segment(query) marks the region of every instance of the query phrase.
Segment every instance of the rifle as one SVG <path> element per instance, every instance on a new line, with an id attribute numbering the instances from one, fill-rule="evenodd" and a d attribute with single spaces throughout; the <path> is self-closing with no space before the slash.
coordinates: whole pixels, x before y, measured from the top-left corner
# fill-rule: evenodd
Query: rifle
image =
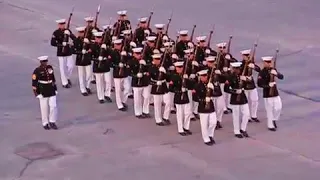
<path id="1" fill-rule="evenodd" d="M 123 46 L 121 52 L 124 51 L 127 43 L 127 39 L 125 37 L 124 39 Z M 124 72 L 124 67 L 119 67 L 119 76 L 122 76 Z M 124 57 L 125 56 L 121 55 L 120 63 L 124 63 Z"/>
<path id="2" fill-rule="evenodd" d="M 188 65 L 189 61 L 190 57 L 189 59 L 190 55 L 188 55 L 187 60 L 185 62 L 183 70 L 183 75 L 184 76 L 186 74 L 187 74 Z M 182 78 L 182 88 L 186 88 L 186 81 L 184 77 L 183 77 Z M 184 96 L 182 94 L 181 99 L 182 101 Z"/>
<path id="3" fill-rule="evenodd" d="M 245 63 L 244 68 L 242 72 L 241 76 L 244 76 L 247 70 L 248 69 L 248 70 L 251 69 L 247 67 L 249 66 L 247 65 L 251 62 L 255 55 L 257 45 L 258 45 L 256 41 L 254 44 L 254 45 L 252 53 L 251 53 L 249 61 Z M 239 89 L 242 89 L 244 84 L 243 80 L 240 80 L 239 85 Z M 236 97 L 237 102 L 239 102 L 241 97 L 241 94 L 237 94 L 237 99 Z"/>
<path id="4" fill-rule="evenodd" d="M 208 40 L 207 44 L 207 48 L 210 48 L 211 41 L 212 35 L 214 31 L 214 27 L 215 28 L 213 25 L 213 29 L 210 31 Z"/>
<path id="5" fill-rule="evenodd" d="M 169 17 L 168 22 L 166 26 L 165 34 L 167 35 L 168 33 L 169 27 L 172 20 L 173 12 L 172 10 L 170 18 Z"/>
<path id="6" fill-rule="evenodd" d="M 69 30 L 72 16 L 73 16 L 74 7 L 73 6 L 71 13 L 69 15 L 68 21 L 66 26 L 66 30 Z M 68 42 L 69 38 L 69 36 L 65 34 L 64 35 L 64 36 L 63 40 L 64 38 L 63 42 Z M 63 46 L 62 51 L 63 52 L 65 53 L 66 49 L 66 46 Z"/>
<path id="7" fill-rule="evenodd" d="M 84 39 L 87 38 L 90 30 L 90 26 L 88 24 L 85 31 Z M 86 50 L 86 49 L 85 46 L 86 48 L 86 43 L 84 42 L 83 41 L 82 50 Z M 82 57 L 81 62 L 85 61 L 84 60 L 85 54 L 82 54 Z"/>
<path id="8" fill-rule="evenodd" d="M 99 4 L 96 14 L 94 27 L 95 28 L 97 29 L 98 15 L 99 16 L 101 6 Z"/>
<path id="9" fill-rule="evenodd" d="M 256 49 L 258 45 L 258 38 L 254 45 L 253 52 L 250 56 L 249 62 L 247 63 L 253 63 L 254 64 L 255 57 Z M 250 68 L 248 68 L 248 76 L 252 76 L 252 69 Z"/>
<path id="10" fill-rule="evenodd" d="M 276 50 L 275 57 L 274 55 L 273 69 L 276 69 L 276 62 L 279 52 L 279 46 Z M 271 87 L 270 87 L 269 91 L 269 95 L 272 97 L 274 95 L 275 91 L 275 86 Z M 275 75 L 271 74 L 270 75 L 270 82 L 275 82 Z"/>
<path id="11" fill-rule="evenodd" d="M 173 55 L 176 51 L 176 46 L 178 42 L 179 38 L 179 36 L 176 36 L 176 40 L 174 46 L 172 46 L 172 53 Z"/>
<path id="12" fill-rule="evenodd" d="M 109 28 L 107 28 L 104 33 L 104 35 L 102 39 L 102 44 L 106 44 L 106 39 L 108 38 L 109 32 L 111 29 Z M 100 50 L 98 60 L 100 57 L 103 58 L 103 50 L 104 52 L 103 48 L 100 47 Z M 100 68 L 101 64 L 101 61 L 103 60 L 99 60 L 98 68 Z"/>
<path id="13" fill-rule="evenodd" d="M 211 72 L 210 74 L 208 83 L 211 83 L 217 79 L 216 74 L 214 74 L 214 64 L 211 68 Z M 216 66 L 217 67 L 218 67 L 217 65 L 219 62 L 221 58 L 220 58 L 222 54 L 221 52 L 218 52 L 216 60 L 217 61 Z M 211 92 L 210 88 L 207 87 L 206 90 L 206 97 L 210 97 L 210 92 Z M 205 108 L 208 109 L 210 108 L 210 106 L 209 102 L 206 102 L 205 104 Z"/>
<path id="14" fill-rule="evenodd" d="M 233 36 L 231 35 L 230 34 L 227 46 L 227 53 L 225 54 L 230 54 L 230 49 Z M 224 61 L 224 67 L 228 67 L 228 61 L 223 55 Z"/>
<path id="15" fill-rule="evenodd" d="M 148 29 L 150 27 L 151 17 L 152 19 L 153 13 L 154 12 L 150 12 L 150 14 L 148 18 L 147 27 Z"/>
<path id="16" fill-rule="evenodd" d="M 167 55 L 168 51 L 168 49 L 165 49 L 165 51 L 163 55 L 162 60 L 160 67 L 163 67 L 164 65 L 165 59 Z M 158 77 L 158 81 L 160 81 L 162 77 L 162 73 L 159 71 Z M 160 88 L 160 86 L 157 86 L 156 92 L 158 92 Z"/>
<path id="17" fill-rule="evenodd" d="M 193 42 L 193 38 L 196 27 L 196 25 L 194 25 L 191 33 L 190 40 L 192 42 Z"/>

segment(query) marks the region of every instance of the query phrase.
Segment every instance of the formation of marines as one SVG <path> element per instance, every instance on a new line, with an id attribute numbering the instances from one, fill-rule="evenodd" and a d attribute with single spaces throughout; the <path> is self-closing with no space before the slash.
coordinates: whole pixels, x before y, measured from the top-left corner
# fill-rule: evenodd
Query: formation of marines
<path id="1" fill-rule="evenodd" d="M 190 121 L 200 119 L 202 137 L 206 146 L 215 144 L 214 135 L 215 129 L 222 129 L 223 115 L 232 113 L 235 138 L 249 137 L 246 127 L 249 121 L 260 122 L 257 116 L 258 100 L 258 94 L 252 71 L 258 72 L 257 85 L 263 89 L 263 95 L 267 116 L 267 126 L 270 131 L 276 131 L 282 106 L 276 83 L 276 78 L 283 79 L 283 75 L 275 69 L 276 56 L 266 56 L 261 58 L 265 64 L 262 69 L 254 63 L 256 45 L 251 49 L 241 51 L 243 61 L 238 61 L 230 53 L 231 35 L 228 42 L 217 43 L 216 50 L 210 48 L 210 42 L 213 31 L 208 36 L 197 36 L 193 42 L 195 26 L 190 34 L 187 30 L 181 30 L 176 38 L 172 39 L 168 34 L 168 29 L 171 21 L 171 17 L 167 24 L 155 24 L 155 30 L 150 29 L 150 21 L 153 13 L 148 17 L 140 18 L 136 30 L 132 29 L 131 24 L 127 17 L 127 11 L 117 11 L 119 17 L 115 24 L 102 26 L 102 30 L 96 26 L 98 17 L 85 17 L 86 26 L 76 28 L 77 34 L 73 33 L 69 27 L 71 15 L 68 20 L 64 19 L 57 20 L 58 28 L 53 33 L 51 40 L 51 45 L 57 48 L 57 55 L 59 60 L 62 88 L 72 88 L 70 77 L 75 64 L 77 66 L 80 92 L 84 97 L 92 94 L 91 86 L 95 83 L 98 102 L 102 104 L 115 102 L 119 111 L 128 111 L 127 99 L 133 96 L 134 106 L 134 113 L 137 118 L 150 118 L 150 105 L 154 105 L 154 115 L 156 126 L 166 126 L 171 124 L 170 118 L 172 114 L 176 114 L 178 133 L 182 136 L 192 135 L 190 128 Z M 57 116 L 57 105 L 56 101 L 57 87 L 52 66 L 48 65 L 48 56 L 39 56 L 40 66 L 35 69 L 32 76 L 32 85 L 35 95 L 40 101 L 43 127 L 47 130 L 58 128 L 55 123 Z M 110 98 L 113 90 L 115 94 L 115 99 Z"/>

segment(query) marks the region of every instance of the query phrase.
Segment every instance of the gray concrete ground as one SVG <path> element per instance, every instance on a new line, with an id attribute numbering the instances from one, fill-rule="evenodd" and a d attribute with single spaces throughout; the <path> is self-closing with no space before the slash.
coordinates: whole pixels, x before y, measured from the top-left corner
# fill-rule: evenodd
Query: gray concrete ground
<path id="1" fill-rule="evenodd" d="M 174 1 L 118 0 L 97 0 L 92 2 L 81 0 L 76 1 L 66 0 L 0 0 L 0 57 L 1 61 L 0 72 L 1 87 L 0 100 L 0 180 L 20 179 L 25 180 L 73 180 L 176 179 L 209 179 L 226 180 L 265 179 L 281 180 L 285 179 L 296 180 L 306 179 L 315 180 L 320 179 L 319 108 L 320 95 L 319 71 L 320 43 L 319 25 L 320 15 L 318 9 L 320 2 L 316 0 L 263 0 L 259 1 L 249 0 L 232 0 L 228 1 L 214 0 L 191 1 L 179 0 Z M 216 33 L 213 39 L 213 44 L 225 39 L 231 34 L 235 35 L 232 50 L 234 56 L 239 57 L 239 50 L 251 47 L 256 35 L 260 35 L 259 49 L 256 56 L 272 55 L 279 42 L 282 56 L 278 60 L 279 69 L 285 76 L 285 80 L 279 82 L 283 104 L 283 111 L 279 131 L 275 132 L 267 131 L 263 101 L 260 100 L 259 113 L 262 123 L 250 123 L 248 131 L 252 137 L 248 139 L 234 139 L 232 132 L 231 115 L 224 116 L 224 129 L 216 132 L 216 146 L 206 147 L 201 140 L 199 122 L 193 122 L 191 126 L 194 136 L 182 137 L 177 135 L 174 115 L 172 117 L 173 125 L 169 127 L 156 127 L 153 119 L 138 120 L 134 118 L 131 105 L 128 113 L 118 112 L 115 104 L 99 105 L 95 94 L 90 97 L 82 97 L 77 87 L 76 70 L 72 79 L 75 85 L 72 89 L 63 89 L 59 86 L 58 104 L 59 108 L 59 131 L 44 131 L 41 126 L 38 101 L 33 96 L 31 88 L 31 74 L 37 63 L 36 57 L 45 54 L 49 55 L 58 77 L 57 59 L 55 57 L 55 49 L 49 46 L 49 40 L 56 25 L 54 19 L 66 18 L 74 4 L 75 9 L 72 27 L 83 24 L 83 17 L 94 14 L 99 2 L 102 6 L 100 21 L 101 26 L 108 22 L 109 17 L 115 17 L 116 11 L 124 8 L 128 10 L 130 18 L 134 24 L 139 16 L 147 16 L 153 6 L 155 14 L 152 23 L 166 23 L 172 9 L 174 13 L 170 31 L 172 35 L 180 28 L 191 29 L 194 23 L 198 25 L 195 35 L 207 34 L 213 24 L 216 24 Z"/>

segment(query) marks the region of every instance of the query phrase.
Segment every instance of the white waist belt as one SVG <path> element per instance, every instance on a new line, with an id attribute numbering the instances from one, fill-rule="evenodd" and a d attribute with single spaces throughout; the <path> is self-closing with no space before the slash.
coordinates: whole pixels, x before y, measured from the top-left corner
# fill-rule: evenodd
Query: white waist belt
<path id="1" fill-rule="evenodd" d="M 48 81 L 44 81 L 40 80 L 38 82 L 42 84 L 48 84 L 52 83 L 52 80 Z"/>

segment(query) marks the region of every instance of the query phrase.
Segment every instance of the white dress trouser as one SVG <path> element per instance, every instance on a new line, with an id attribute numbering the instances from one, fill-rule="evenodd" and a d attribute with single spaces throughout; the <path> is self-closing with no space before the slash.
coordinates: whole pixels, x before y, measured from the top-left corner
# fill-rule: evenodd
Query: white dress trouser
<path id="1" fill-rule="evenodd" d="M 170 92 L 169 92 L 163 95 L 163 101 L 165 104 L 163 116 L 164 119 L 169 120 L 170 118 L 171 111 L 173 106 L 174 106 L 173 102 L 174 98 L 173 100 L 174 96 L 174 93 Z"/>
<path id="2" fill-rule="evenodd" d="M 165 95 L 153 95 L 154 103 L 154 111 L 155 119 L 156 123 L 158 123 L 162 122 L 162 108 L 163 96 Z"/>
<path id="3" fill-rule="evenodd" d="M 216 113 L 214 112 L 210 113 L 199 113 L 200 118 L 200 122 L 202 135 L 203 140 L 206 144 L 206 142 L 210 142 L 210 138 L 208 137 L 214 137 L 214 133 L 217 122 L 216 115 Z"/>
<path id="4" fill-rule="evenodd" d="M 57 109 L 56 96 L 50 96 L 52 97 L 47 97 L 39 98 L 40 106 L 42 121 L 42 125 L 44 126 L 48 124 L 49 122 L 54 123 L 56 122 L 57 118 Z"/>
<path id="5" fill-rule="evenodd" d="M 148 114 L 149 114 L 149 104 L 150 94 L 148 86 L 144 87 L 133 87 L 133 93 L 134 99 L 133 97 L 134 103 L 134 110 L 135 116 L 139 116 L 143 114 L 141 113 Z"/>
<path id="6" fill-rule="evenodd" d="M 178 132 L 180 133 L 184 132 L 183 128 L 189 130 L 190 126 L 190 121 L 192 112 L 191 109 L 189 102 L 188 104 L 176 104 L 176 111 L 177 120 Z"/>
<path id="7" fill-rule="evenodd" d="M 264 98 L 264 99 L 265 108 L 267 113 L 267 117 L 268 123 L 267 121 L 268 128 L 274 128 L 273 122 L 274 120 L 277 121 L 279 120 L 282 108 L 282 102 L 280 96 L 278 96 L 274 97 Z"/>
<path id="8" fill-rule="evenodd" d="M 130 88 L 131 86 L 130 81 L 128 77 L 124 78 L 114 78 L 115 89 L 116 101 L 116 102 L 118 109 L 124 108 L 123 103 L 126 103 L 129 95 Z M 124 90 L 122 92 L 122 86 Z"/>
<path id="9" fill-rule="evenodd" d="M 230 102 L 231 94 L 225 92 L 224 89 L 225 84 L 224 83 L 220 83 L 220 87 L 222 92 L 223 98 L 224 96 L 225 105 L 224 110 L 228 110 L 226 109 L 232 107 L 230 106 Z"/>
<path id="10" fill-rule="evenodd" d="M 194 108 L 194 102 L 192 100 L 192 90 L 188 90 L 188 91 L 187 95 L 188 93 L 189 102 L 191 109 L 192 114 L 191 112 L 191 118 L 194 118 L 194 113 L 193 115 L 194 110 L 193 112 Z"/>
<path id="11" fill-rule="evenodd" d="M 153 96 L 150 96 L 149 102 L 150 104 L 154 103 L 154 101 Z M 152 86 L 153 85 L 149 85 L 150 92 L 151 92 Z"/>
<path id="12" fill-rule="evenodd" d="M 249 108 L 248 104 L 245 104 L 241 105 L 231 105 L 232 111 L 233 111 L 232 114 L 234 130 L 234 134 L 240 134 L 240 116 L 241 118 L 241 130 L 246 131 L 247 126 L 249 119 Z"/>
<path id="13" fill-rule="evenodd" d="M 78 73 L 79 85 L 81 93 L 85 93 L 87 92 L 86 88 L 90 89 L 90 86 L 92 78 L 92 69 L 91 65 L 87 65 L 89 66 L 78 66 Z"/>
<path id="14" fill-rule="evenodd" d="M 218 97 L 214 97 L 213 100 L 216 113 L 217 119 L 218 122 L 222 122 L 223 113 L 225 109 L 224 110 L 225 106 L 225 100 L 223 96 L 224 95 L 222 95 Z"/>
<path id="15" fill-rule="evenodd" d="M 104 73 L 94 73 L 96 78 L 96 82 L 97 96 L 99 100 L 104 100 L 105 98 L 105 96 L 110 97 L 111 95 L 111 81 L 110 72 L 106 72 Z"/>
<path id="16" fill-rule="evenodd" d="M 68 83 L 68 78 L 69 80 L 72 73 L 73 69 L 75 65 L 74 59 L 73 59 L 72 55 L 68 56 L 64 56 L 66 57 L 58 56 L 59 64 L 60 74 L 62 85 L 67 85 Z"/>
<path id="17" fill-rule="evenodd" d="M 132 78 L 133 77 L 129 76 L 127 77 L 129 82 L 130 82 L 129 95 L 134 95 L 132 94 L 133 90 L 133 87 L 131 86 L 132 82 Z"/>
<path id="18" fill-rule="evenodd" d="M 258 92 L 256 88 L 255 89 L 249 90 L 245 90 L 246 97 L 248 97 L 248 101 L 250 113 L 250 117 L 253 118 L 257 118 L 258 102 Z"/>

